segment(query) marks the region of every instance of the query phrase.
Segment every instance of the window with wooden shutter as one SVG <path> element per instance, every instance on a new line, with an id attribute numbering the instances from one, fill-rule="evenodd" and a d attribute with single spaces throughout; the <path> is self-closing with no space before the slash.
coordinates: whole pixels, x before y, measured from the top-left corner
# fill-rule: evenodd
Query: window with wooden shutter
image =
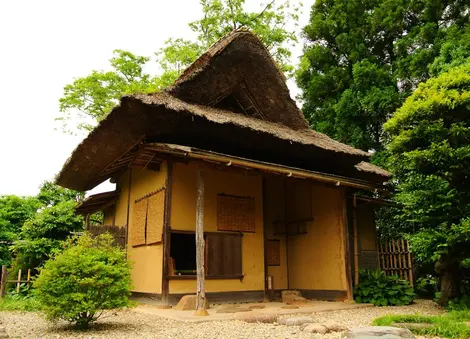
<path id="1" fill-rule="evenodd" d="M 131 229 L 131 242 L 132 246 L 144 245 L 146 241 L 146 229 L 147 207 L 148 201 L 145 199 L 135 202 L 133 209 L 133 213 Z"/>
<path id="2" fill-rule="evenodd" d="M 206 275 L 209 277 L 243 277 L 242 268 L 242 234 L 211 233 L 206 235 L 206 242 L 205 246 L 206 252 L 206 269 L 207 267 Z"/>
<path id="3" fill-rule="evenodd" d="M 158 243 L 162 241 L 162 237 L 164 220 L 164 205 L 165 191 L 161 190 L 152 195 L 148 198 L 147 219 L 146 244 L 153 244 Z"/>
<path id="4" fill-rule="evenodd" d="M 219 193 L 217 203 L 217 229 L 220 231 L 255 232 L 255 199 L 251 197 L 243 197 L 220 194 Z"/>

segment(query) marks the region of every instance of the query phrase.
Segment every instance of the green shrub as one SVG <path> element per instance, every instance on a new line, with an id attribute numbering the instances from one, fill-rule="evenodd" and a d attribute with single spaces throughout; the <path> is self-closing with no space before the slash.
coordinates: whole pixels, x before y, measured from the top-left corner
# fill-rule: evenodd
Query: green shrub
<path id="1" fill-rule="evenodd" d="M 426 275 L 425 277 L 421 277 L 416 280 L 415 289 L 417 295 L 421 298 L 429 298 L 429 299 L 433 298 L 438 291 L 438 279 L 435 277 L 431 275 Z"/>
<path id="2" fill-rule="evenodd" d="M 449 301 L 448 308 L 449 310 L 460 311 L 469 311 L 470 309 L 470 296 L 468 295 L 464 295 L 459 298 Z"/>
<path id="3" fill-rule="evenodd" d="M 386 276 L 384 272 L 380 271 L 361 271 L 359 284 L 356 286 L 354 291 L 355 301 L 359 303 L 371 303 L 377 306 L 398 305 L 409 305 L 413 300 L 415 295 L 413 289 L 410 285 L 409 282 L 401 279 L 397 276 Z"/>
<path id="4" fill-rule="evenodd" d="M 32 311 L 36 311 L 40 310 L 40 304 L 38 300 L 34 296 L 34 295 L 26 297 L 22 297 L 17 294 L 13 295 L 7 295 L 3 298 L 0 298 L 0 311 L 21 311 L 25 312 Z"/>
<path id="5" fill-rule="evenodd" d="M 86 328 L 92 322 L 98 319 L 105 310 L 129 306 L 130 284 L 131 286 L 130 267 L 124 251 L 112 245 L 113 239 L 111 235 L 106 234 L 93 238 L 87 233 L 77 239 L 76 245 L 71 245 L 52 259 L 47 262 L 34 284 L 36 295 L 48 319 L 53 320 L 63 319 L 73 323 L 78 327 Z"/>

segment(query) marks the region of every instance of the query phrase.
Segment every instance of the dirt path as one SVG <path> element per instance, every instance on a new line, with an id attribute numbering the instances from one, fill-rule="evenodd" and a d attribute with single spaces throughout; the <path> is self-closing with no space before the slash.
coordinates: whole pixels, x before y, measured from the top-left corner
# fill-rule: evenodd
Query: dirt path
<path id="1" fill-rule="evenodd" d="M 125 310 L 109 314 L 106 318 L 99 320 L 90 331 L 83 332 L 73 331 L 66 323 L 50 324 L 39 315 L 34 313 L 4 312 L 0 313 L 0 322 L 6 329 L 11 338 L 121 338 L 212 338 L 311 338 L 310 334 L 301 331 L 299 327 L 293 327 L 271 324 L 250 324 L 239 321 L 219 321 L 200 323 L 187 323 L 170 320 L 149 314 L 145 314 L 131 310 Z M 424 315 L 438 314 L 442 312 L 434 306 L 432 302 L 426 301 L 419 301 L 414 305 L 399 307 L 368 308 L 318 313 L 310 315 L 317 321 L 322 322 L 333 321 L 349 328 L 369 325 L 376 317 L 388 314 L 413 314 L 418 313 Z M 329 333 L 322 338 L 340 338 L 342 333 Z"/>

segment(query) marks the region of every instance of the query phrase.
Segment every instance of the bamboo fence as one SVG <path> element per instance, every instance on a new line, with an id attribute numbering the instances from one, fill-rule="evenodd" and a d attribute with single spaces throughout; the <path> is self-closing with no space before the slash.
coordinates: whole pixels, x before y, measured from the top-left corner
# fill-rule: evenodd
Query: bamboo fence
<path id="1" fill-rule="evenodd" d="M 27 269 L 27 275 L 26 280 L 22 280 L 22 271 L 20 268 L 18 272 L 17 279 L 15 280 L 8 280 L 7 278 L 8 274 L 8 270 L 6 266 L 7 265 L 2 265 L 2 267 L 0 279 L 0 297 L 4 297 L 6 293 L 6 287 L 8 283 L 15 283 L 16 285 L 16 292 L 18 293 L 20 292 L 20 288 L 22 283 L 31 284 L 31 269 Z"/>
<path id="2" fill-rule="evenodd" d="M 401 279 L 408 280 L 413 287 L 413 262 L 409 247 L 409 241 L 402 239 L 397 240 L 388 240 L 384 241 L 379 244 L 379 260 L 380 270 L 384 271 L 386 275 L 398 275 Z"/>

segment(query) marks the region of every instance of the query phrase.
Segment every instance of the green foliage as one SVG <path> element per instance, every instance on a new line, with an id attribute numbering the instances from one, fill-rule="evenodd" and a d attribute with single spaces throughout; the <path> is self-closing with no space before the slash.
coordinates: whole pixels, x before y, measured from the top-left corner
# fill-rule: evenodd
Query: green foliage
<path id="1" fill-rule="evenodd" d="M 425 275 L 427 276 L 417 278 L 415 284 L 415 290 L 417 295 L 421 298 L 431 298 L 437 293 L 438 287 L 438 282 L 437 278 L 431 275 Z"/>
<path id="2" fill-rule="evenodd" d="M 468 55 L 468 33 L 469 3 L 462 1 L 434 1 L 373 0 L 369 1 L 353 0 L 317 0 L 312 7 L 310 22 L 303 30 L 306 42 L 300 66 L 296 73 L 297 83 L 302 90 L 303 110 L 314 129 L 327 134 L 338 140 L 365 150 L 382 150 L 385 139 L 381 126 L 419 83 L 429 78 L 431 67 L 434 74 L 444 69 L 450 64 L 457 64 Z"/>
<path id="3" fill-rule="evenodd" d="M 409 282 L 401 279 L 397 276 L 386 276 L 384 272 L 380 271 L 361 271 L 359 284 L 355 288 L 354 293 L 355 301 L 359 303 L 371 303 L 377 306 L 386 306 L 390 305 L 394 306 L 407 305 L 413 301 L 415 295 L 413 289 L 410 285 Z"/>
<path id="4" fill-rule="evenodd" d="M 25 298 L 21 297 L 17 295 L 8 295 L 3 298 L 0 298 L 0 311 L 20 311 L 24 312 L 35 311 L 40 311 L 40 305 L 38 301 L 34 296 Z"/>
<path id="5" fill-rule="evenodd" d="M 470 295 L 463 295 L 463 296 L 450 301 L 448 307 L 449 310 L 458 311 L 470 311 Z"/>
<path id="6" fill-rule="evenodd" d="M 64 93 L 60 101 L 60 110 L 62 114 L 57 120 L 62 121 L 64 131 L 74 131 L 77 126 L 70 126 L 70 121 L 79 119 L 78 130 L 90 131 L 98 122 L 105 118 L 123 95 L 134 93 L 149 93 L 157 91 L 168 86 L 204 51 L 217 40 L 234 29 L 241 28 L 248 28 L 257 34 L 270 51 L 282 70 L 290 74 L 294 70 L 289 59 L 291 55 L 290 47 L 297 41 L 295 29 L 287 29 L 289 23 L 296 28 L 300 7 L 291 5 L 290 0 L 274 1 L 260 8 L 260 12 L 250 12 L 245 9 L 245 0 L 200 0 L 203 13 L 203 17 L 189 24 L 189 28 L 197 34 L 197 41 L 190 41 L 179 38 L 172 38 L 167 40 L 164 47 L 160 48 L 155 54 L 162 73 L 154 75 L 146 74 L 142 68 L 151 61 L 149 57 L 137 56 L 127 51 L 115 50 L 110 62 L 110 71 L 92 71 L 90 75 L 76 79 L 64 87 Z"/>
<path id="7" fill-rule="evenodd" d="M 410 330 L 416 334 L 436 337 L 451 338 L 466 338 L 470 337 L 470 327 L 465 323 L 470 320 L 470 311 L 449 312 L 448 314 L 440 316 L 403 315 L 390 315 L 377 318 L 373 321 L 373 325 L 378 326 L 392 326 L 397 323 L 424 323 L 431 324 L 432 326 L 420 329 L 411 327 Z"/>
<path id="8" fill-rule="evenodd" d="M 34 284 L 36 295 L 46 316 L 51 320 L 62 319 L 74 323 L 80 327 L 86 327 L 92 322 L 98 319 L 104 311 L 128 306 L 131 282 L 130 267 L 124 251 L 112 245 L 113 239 L 109 233 L 93 238 L 87 233 L 77 239 L 77 243 L 70 246 L 47 262 Z"/>
<path id="9" fill-rule="evenodd" d="M 401 218 L 412 225 L 417 232 L 409 237 L 412 251 L 419 262 L 426 263 L 438 262 L 437 268 L 441 273 L 448 272 L 453 275 L 454 286 L 461 279 L 458 275 L 459 266 L 470 258 L 469 242 L 470 238 L 470 193 L 468 189 L 470 180 L 470 63 L 465 63 L 419 85 L 416 90 L 395 113 L 384 126 L 391 138 L 388 150 L 390 157 L 389 165 L 395 175 L 396 187 L 395 199 L 403 205 Z M 460 288 L 452 286 L 452 291 L 448 290 L 443 295 L 442 303 L 446 303 L 448 298 L 453 298 Z"/>

